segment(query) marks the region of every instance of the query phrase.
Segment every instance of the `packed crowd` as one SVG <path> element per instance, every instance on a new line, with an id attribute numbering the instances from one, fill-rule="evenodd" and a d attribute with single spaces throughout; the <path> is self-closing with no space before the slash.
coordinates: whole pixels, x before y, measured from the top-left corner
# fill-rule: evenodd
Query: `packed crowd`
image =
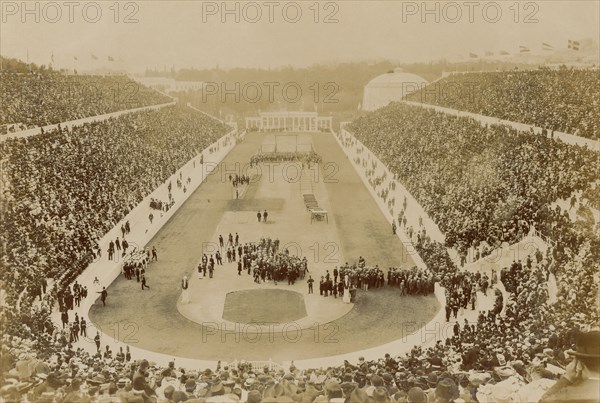
<path id="1" fill-rule="evenodd" d="M 370 402 L 530 402 L 595 401 L 600 359 L 600 333 L 587 333 L 588 325 L 598 323 L 598 314 L 593 303 L 598 291 L 597 284 L 589 280 L 598 272 L 598 238 L 591 243 L 584 241 L 579 253 L 584 259 L 565 264 L 552 261 L 565 262 L 570 251 L 553 249 L 546 253 L 537 251 L 522 261 L 514 262 L 487 281 L 484 276 L 459 272 L 441 246 L 423 237 L 418 250 L 430 268 L 448 289 L 448 295 L 461 294 L 461 289 L 477 288 L 482 292 L 501 281 L 508 294 L 507 302 L 497 291 L 497 302 L 492 310 L 480 312 L 476 322 L 454 322 L 452 335 L 428 348 L 416 347 L 406 354 L 389 355 L 373 361 L 346 362 L 342 366 L 301 371 L 292 367 L 284 370 L 254 369 L 245 363 L 231 364 L 215 371 L 162 367 L 139 360 L 131 361 L 129 354 L 118 353 L 115 359 L 107 346 L 102 354 L 99 339 L 94 338 L 98 352 L 94 355 L 72 349 L 73 329 L 53 331 L 50 357 L 39 361 L 32 353 L 32 342 L 16 337 L 6 337 L 3 344 L 3 380 L 0 393 L 7 401 L 86 401 L 101 402 L 113 400 L 143 402 L 203 401 L 208 402 Z M 555 272 L 561 280 L 557 306 L 549 305 L 545 280 L 550 272 Z M 275 242 L 264 239 L 259 244 L 273 253 L 279 249 Z M 237 234 L 228 236 L 227 250 L 240 243 Z M 565 391 L 565 387 L 580 390 L 575 400 Z M 582 230 L 563 221 L 564 232 Z M 586 366 L 584 371 L 576 371 L 573 363 Z M 360 265 L 367 267 L 362 258 Z"/>
<path id="2" fill-rule="evenodd" d="M 99 252 L 94 243 L 151 190 L 227 129 L 180 111 L 144 113 L 66 131 L 61 130 L 25 140 L 9 141 L 0 147 L 1 159 L 6 161 L 8 185 L 1 196 L 8 202 L 1 233 L 8 254 L 3 255 L 2 288 L 13 311 L 3 308 L 0 322 L 10 324 L 2 340 L 0 359 L 0 398 L 5 401 L 52 402 L 241 402 L 256 403 L 283 402 L 372 402 L 524 402 L 599 401 L 600 331 L 587 332 L 600 321 L 597 304 L 600 263 L 600 240 L 595 222 L 571 220 L 567 211 L 549 205 L 556 198 L 568 199 L 574 190 L 588 191 L 588 183 L 597 173 L 597 153 L 497 127 L 481 127 L 466 119 L 451 118 L 402 106 L 393 106 L 376 113 L 379 119 L 364 118 L 353 125 L 367 139 L 361 139 L 391 168 L 446 233 L 448 245 L 431 241 L 423 227 L 414 229 L 415 247 L 428 269 L 389 269 L 387 284 L 416 293 L 430 292 L 435 281 L 446 287 L 446 318 L 456 317 L 460 309 L 474 309 L 476 292 L 494 292 L 495 303 L 491 310 L 480 312 L 476 322 L 453 323 L 453 332 L 430 347 L 415 347 L 408 353 L 321 369 L 257 369 L 245 362 L 204 370 L 162 367 L 121 350 L 115 356 L 107 344 L 102 353 L 100 334 L 94 335 L 95 355 L 73 347 L 78 338 L 88 339 L 85 321 L 66 315 L 64 329 L 49 322 L 49 311 L 56 302 L 65 313 L 88 293 L 72 280 Z M 481 240 L 493 245 L 517 240 L 533 226 L 549 241 L 549 252 L 540 251 L 488 275 L 462 272 L 449 257 L 445 246 L 454 246 L 462 251 Z M 290 281 L 290 272 L 307 273 L 306 263 L 281 250 L 277 240 L 263 239 L 255 244 L 241 244 L 238 235 L 229 235 L 227 247 L 222 236 L 218 241 L 238 267 L 261 280 Z M 384 272 L 360 259 L 356 265 L 340 267 L 336 281 L 349 277 L 362 289 L 384 285 Z M 557 277 L 557 300 L 551 305 L 547 281 L 551 273 Z M 133 269 L 149 257 L 146 251 L 141 260 L 125 260 Z M 40 295 L 47 302 L 36 306 L 31 301 Z M 200 265 L 215 267 L 213 255 Z M 458 164 L 476 167 L 465 174 Z M 122 239 L 129 232 L 124 225 Z M 48 290 L 55 281 L 60 286 Z"/>
<path id="3" fill-rule="evenodd" d="M 596 185 L 586 190 L 587 191 L 583 194 L 583 198 L 587 200 L 587 204 L 591 207 L 597 210 L 600 210 L 600 184 L 596 184 Z"/>
<path id="4" fill-rule="evenodd" d="M 289 368 L 256 368 L 245 361 L 223 365 L 219 362 L 215 369 L 193 369 L 177 368 L 174 361 L 163 367 L 131 356 L 129 349 L 113 354 L 109 347 L 102 354 L 99 340 L 96 354 L 73 350 L 65 340 L 56 338 L 56 351 L 49 359 L 41 360 L 30 350 L 34 347 L 27 339 L 5 336 L 2 345 L 2 368 L 4 374 L 0 395 L 4 401 L 67 402 L 187 402 L 226 403 L 237 402 L 260 403 L 387 403 L 514 402 L 525 403 L 534 402 L 597 401 L 597 378 L 600 371 L 600 332 L 575 329 L 563 333 L 551 325 L 541 328 L 542 337 L 526 334 L 524 343 L 514 342 L 521 335 L 511 333 L 511 320 L 499 318 L 490 311 L 488 315 L 482 314 L 476 323 L 455 324 L 455 336 L 428 348 L 415 347 L 408 353 L 397 355 L 386 354 L 381 359 L 368 361 L 361 357 L 355 362 L 345 361 L 343 365 L 325 368 L 300 370 L 292 364 Z M 577 399 L 566 400 L 565 387 L 575 391 Z M 585 367 L 585 376 L 575 370 L 573 362 Z M 498 336 L 507 343 L 495 344 Z"/>
<path id="5" fill-rule="evenodd" d="M 293 285 L 299 279 L 303 279 L 308 271 L 308 263 L 306 257 L 301 258 L 290 253 L 289 249 L 279 250 L 279 239 L 261 238 L 258 243 L 250 243 L 243 251 L 241 256 L 242 266 L 242 270 L 246 270 L 248 274 L 252 273 L 255 283 L 263 283 L 267 281 L 272 281 L 276 284 L 279 282 L 287 281 L 288 284 Z"/>
<path id="6" fill-rule="evenodd" d="M 477 248 L 483 241 L 492 249 L 504 242 L 513 243 L 529 233 L 533 226 L 547 236 L 550 228 L 540 228 L 541 222 L 546 220 L 549 204 L 559 198 L 569 198 L 574 191 L 587 189 L 592 181 L 596 179 L 600 167 L 597 153 L 582 147 L 569 145 L 542 136 L 517 131 L 504 126 L 484 126 L 469 118 L 451 116 L 431 110 L 400 104 L 393 104 L 352 122 L 347 128 L 386 165 L 421 205 L 446 236 L 447 247 L 455 247 L 463 257 L 471 246 Z"/>
<path id="7" fill-rule="evenodd" d="M 169 107 L 156 111 L 147 111 L 124 115 L 116 119 L 86 124 L 67 130 L 59 129 L 32 137 L 5 141 L 0 144 L 0 158 L 3 162 L 3 199 L 5 213 L 1 223 L 0 239 L 5 247 L 1 262 L 6 269 L 1 271 L 2 288 L 6 293 L 6 302 L 12 309 L 3 310 L 2 322 L 21 327 L 20 314 L 28 317 L 36 293 L 24 292 L 39 288 L 45 280 L 54 285 L 44 297 L 44 303 L 51 307 L 56 300 L 56 293 L 66 287 L 95 259 L 102 254 L 97 242 L 146 196 L 190 159 L 230 130 L 223 124 L 190 110 L 177 107 Z"/>
<path id="8" fill-rule="evenodd" d="M 308 152 L 262 152 L 251 157 L 250 165 L 251 167 L 260 163 L 269 162 L 267 163 L 288 162 L 298 162 L 305 166 L 305 165 L 310 168 L 311 164 L 317 164 L 322 161 L 322 157 L 314 151 Z"/>
<path id="9" fill-rule="evenodd" d="M 523 71 L 513 71 L 453 74 L 438 81 L 423 89 L 408 96 L 409 100 L 427 103 L 528 124 L 554 131 L 564 132 L 592 139 L 600 139 L 600 89 L 600 76 L 598 69 L 582 70 L 562 68 L 558 69 L 540 68 L 539 70 Z"/>
<path id="10" fill-rule="evenodd" d="M 61 72 L 22 63 L 5 63 L 0 73 L 0 80 L 3 84 L 0 96 L 0 125 L 9 124 L 20 124 L 22 129 L 59 123 L 108 113 L 117 111 L 170 102 L 169 98 L 141 85 L 125 76 L 104 76 L 70 75 Z"/>

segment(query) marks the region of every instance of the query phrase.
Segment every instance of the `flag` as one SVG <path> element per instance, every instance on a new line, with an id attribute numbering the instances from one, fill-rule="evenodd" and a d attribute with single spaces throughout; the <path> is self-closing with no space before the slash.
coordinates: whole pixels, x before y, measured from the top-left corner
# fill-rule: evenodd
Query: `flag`
<path id="1" fill-rule="evenodd" d="M 500 55 L 504 56 L 509 55 L 510 55 L 510 53 L 506 51 L 502 50 L 501 52 L 500 50 Z"/>
<path id="2" fill-rule="evenodd" d="M 488 51 L 486 51 L 485 54 L 485 56 L 493 56 L 494 54 L 494 52 Z"/>
<path id="3" fill-rule="evenodd" d="M 553 46 L 549 44 L 545 43 L 542 43 L 542 50 L 547 51 L 549 51 L 554 50 Z"/>
<path id="4" fill-rule="evenodd" d="M 575 51 L 579 51 L 580 42 L 576 41 L 568 40 L 568 47 L 569 49 L 573 49 Z"/>
<path id="5" fill-rule="evenodd" d="M 470 58 L 478 58 L 479 56 L 477 54 L 473 53 L 470 52 L 469 55 Z"/>
<path id="6" fill-rule="evenodd" d="M 74 60 L 77 61 L 78 60 L 77 56 L 74 56 Z"/>
<path id="7" fill-rule="evenodd" d="M 98 57 L 96 55 L 92 54 L 91 55 L 91 59 L 94 60 L 98 60 Z"/>
<path id="8" fill-rule="evenodd" d="M 113 62 L 114 60 L 115 59 L 110 56 L 108 56 L 108 60 L 109 62 Z"/>
<path id="9" fill-rule="evenodd" d="M 520 52 L 521 53 L 526 53 L 530 52 L 530 49 L 528 47 L 521 45 L 519 46 Z"/>

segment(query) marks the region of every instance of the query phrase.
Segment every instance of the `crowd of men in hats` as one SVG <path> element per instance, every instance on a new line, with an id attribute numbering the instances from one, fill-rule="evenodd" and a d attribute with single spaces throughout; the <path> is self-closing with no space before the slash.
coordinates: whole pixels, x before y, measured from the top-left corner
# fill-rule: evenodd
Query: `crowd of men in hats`
<path id="1" fill-rule="evenodd" d="M 126 114 L 113 119 L 53 130 L 37 136 L 3 141 L 0 147 L 4 160 L 2 198 L 6 203 L 5 215 L 0 222 L 0 243 L 4 244 L 2 285 L 9 306 L 7 323 L 20 323 L 21 312 L 30 317 L 36 307 L 37 289 L 50 283 L 52 289 L 43 295 L 45 308 L 55 306 L 57 293 L 73 282 L 96 258 L 105 258 L 109 245 L 99 245 L 105 234 L 121 223 L 129 212 L 188 161 L 219 138 L 231 130 L 228 126 L 206 116 L 184 108 L 168 107 L 158 110 Z M 118 246 L 113 237 L 112 254 L 122 254 L 125 249 L 121 232 Z M 130 240 L 124 223 L 125 239 Z M 49 308 L 37 312 L 50 312 Z"/>
<path id="2" fill-rule="evenodd" d="M 173 200 L 172 195 L 169 191 L 169 201 L 163 201 L 158 199 L 152 198 L 150 202 L 150 208 L 154 210 L 157 210 L 167 212 L 175 203 L 174 198 Z"/>
<path id="3" fill-rule="evenodd" d="M 262 152 L 251 157 L 250 163 L 250 167 L 262 162 L 274 163 L 283 162 L 297 162 L 302 164 L 302 167 L 306 166 L 310 169 L 311 164 L 317 164 L 322 161 L 322 157 L 314 151 L 306 152 L 279 152 L 276 151 L 272 152 Z"/>
<path id="4" fill-rule="evenodd" d="M 123 109 L 130 109 L 169 102 L 169 98 L 149 88 L 140 85 L 124 75 L 67 75 L 56 70 L 43 68 L 32 63 L 23 63 L 19 61 L 2 58 L 3 69 L 0 74 L 3 84 L 3 92 L 2 97 L 3 111 L 0 121 L 0 125 L 18 123 L 27 128 L 44 126 L 108 113 Z M 115 102 L 114 95 L 115 88 L 130 88 L 132 85 L 137 89 L 135 95 L 129 98 L 126 106 L 123 102 Z M 85 88 L 93 88 L 94 95 L 90 98 L 90 92 Z M 46 102 L 40 102 L 40 93 L 44 96 Z"/>
<path id="5" fill-rule="evenodd" d="M 466 256 L 470 248 L 477 248 L 486 243 L 490 251 L 505 243 L 512 244 L 519 241 L 534 228 L 545 236 L 551 237 L 562 229 L 552 224 L 556 219 L 552 204 L 558 199 L 571 199 L 573 192 L 586 191 L 597 178 L 598 161 L 596 152 L 587 148 L 571 145 L 540 135 L 534 135 L 501 125 L 485 125 L 466 117 L 457 118 L 434 110 L 396 103 L 353 121 L 346 129 L 372 151 L 419 203 L 444 234 L 447 246 L 455 248 L 461 257 Z M 377 162 L 364 160 L 369 180 L 375 181 Z M 473 150 L 477 150 L 478 164 L 471 166 L 468 162 L 474 160 Z M 497 202 L 509 198 L 513 208 Z M 393 189 L 395 180 L 391 180 L 388 186 Z M 387 200 L 393 209 L 395 200 Z M 405 223 L 401 216 L 399 228 Z M 416 235 L 422 231 L 413 230 Z"/>
<path id="6" fill-rule="evenodd" d="M 238 264 L 238 274 L 241 275 L 242 271 L 252 275 L 255 282 L 260 284 L 272 280 L 275 284 L 287 281 L 287 284 L 292 285 L 299 279 L 302 280 L 308 271 L 308 263 L 306 257 L 301 258 L 297 256 L 292 255 L 288 249 L 281 251 L 279 249 L 280 243 L 278 239 L 273 239 L 268 238 L 261 238 L 258 243 L 250 243 L 245 245 L 241 258 L 241 264 Z"/>
<path id="7" fill-rule="evenodd" d="M 164 108 L 159 111 L 134 113 L 106 122 L 96 122 L 66 130 L 60 129 L 25 139 L 4 141 L 1 146 L 7 167 L 3 197 L 9 207 L 0 223 L 0 237 L 4 246 L 2 281 L 8 307 L 0 311 L 0 321 L 8 326 L 0 347 L 0 398 L 10 402 L 204 401 L 209 402 L 385 402 L 600 402 L 600 331 L 597 305 L 600 244 L 597 223 L 584 219 L 572 222 L 568 211 L 552 204 L 558 199 L 572 199 L 573 192 L 589 193 L 589 183 L 597 179 L 597 152 L 500 126 L 484 126 L 467 118 L 458 118 L 395 103 L 348 126 L 392 170 L 446 235 L 446 245 L 431 241 L 423 228 L 407 230 L 426 266 L 447 290 L 452 313 L 472 301 L 473 289 L 492 290 L 495 276 L 459 275 L 445 248 L 454 247 L 464 259 L 468 249 L 485 243 L 493 247 L 519 240 L 533 228 L 549 240 L 550 251 L 540 260 L 535 256 L 502 269 L 499 276 L 507 295 L 498 295 L 493 309 L 479 314 L 476 323 L 454 323 L 451 335 L 428 348 L 415 347 L 407 354 L 323 369 L 254 370 L 232 366 L 203 371 L 159 367 L 144 360 L 136 361 L 120 350 L 114 358 L 109 346 L 102 354 L 99 333 L 93 338 L 98 351 L 93 355 L 73 347 L 83 323 L 66 317 L 64 330 L 48 321 L 53 304 L 77 304 L 57 296 L 101 253 L 96 242 L 146 196 L 191 157 L 230 129 L 211 119 L 176 108 Z M 483 146 L 476 177 L 465 175 L 464 166 Z M 558 285 L 557 302 L 549 305 L 548 272 L 555 273 Z M 43 286 L 53 279 L 56 290 L 44 294 L 41 306 L 32 303 Z M 45 116 L 49 110 L 36 104 L 36 116 Z M 372 284 L 382 284 L 378 271 Z M 11 75 L 9 83 L 20 77 Z"/>
<path id="8" fill-rule="evenodd" d="M 250 177 L 247 175 L 241 175 L 237 174 L 233 175 L 229 174 L 229 180 L 232 185 L 234 188 L 238 188 L 245 185 L 249 185 L 250 183 Z"/>
<path id="9" fill-rule="evenodd" d="M 460 74 L 454 74 L 435 83 L 435 89 L 429 88 L 411 94 L 408 98 L 418 102 L 432 103 L 459 110 L 466 111 L 516 122 L 522 122 L 551 131 L 564 132 L 594 139 L 600 139 L 600 113 L 593 107 L 597 93 L 584 90 L 596 80 L 594 69 L 555 69 L 543 67 L 535 70 L 472 72 Z M 438 96 L 440 89 L 463 88 L 473 88 L 473 93 L 469 96 Z M 579 94 L 575 102 L 565 102 L 574 94 Z M 569 109 L 569 113 L 564 113 L 565 109 Z"/>
<path id="10" fill-rule="evenodd" d="M 462 403 L 470 402 L 509 403 L 600 402 L 600 331 L 596 328 L 556 337 L 554 347 L 531 346 L 532 357 L 528 359 L 492 351 L 478 359 L 478 368 L 472 368 L 464 361 L 454 362 L 441 341 L 431 348 L 414 347 L 409 353 L 396 356 L 388 354 L 376 360 L 366 360 L 363 356 L 353 363 L 345 361 L 343 365 L 326 368 L 301 370 L 292 365 L 288 369 L 256 368 L 244 361 L 222 366 L 219 361 L 216 370 L 204 370 L 177 368 L 174 361 L 164 368 L 145 359 L 133 360 L 128 348 L 124 353 L 122 347 L 114 357 L 107 345 L 105 353 L 92 355 L 81 350 L 61 349 L 45 360 L 30 351 L 31 345 L 28 340 L 14 337 L 5 338 L 2 349 L 0 398 L 4 401 L 67 402 L 95 402 L 233 403 L 237 402 L 258 403 Z"/>

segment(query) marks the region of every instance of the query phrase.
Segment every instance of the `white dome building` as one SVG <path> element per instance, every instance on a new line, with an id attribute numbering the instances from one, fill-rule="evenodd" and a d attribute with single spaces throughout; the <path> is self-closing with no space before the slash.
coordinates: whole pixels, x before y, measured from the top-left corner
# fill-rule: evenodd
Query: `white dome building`
<path id="1" fill-rule="evenodd" d="M 403 72 L 401 68 L 396 68 L 393 73 L 383 74 L 374 78 L 365 86 L 362 107 L 363 110 L 372 111 L 388 105 L 391 101 L 399 101 L 405 96 L 422 88 L 427 85 L 427 81 L 421 77 L 415 74 Z"/>

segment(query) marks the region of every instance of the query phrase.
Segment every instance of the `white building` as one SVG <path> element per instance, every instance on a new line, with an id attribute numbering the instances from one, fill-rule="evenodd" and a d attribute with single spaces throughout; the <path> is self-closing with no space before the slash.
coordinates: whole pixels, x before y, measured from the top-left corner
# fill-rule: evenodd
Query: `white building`
<path id="1" fill-rule="evenodd" d="M 315 132 L 322 131 L 330 131 L 332 127 L 332 117 L 328 117 L 318 116 L 317 112 L 285 111 L 279 112 L 260 112 L 258 117 L 246 117 L 246 129 L 249 131 L 259 131 L 263 132 L 270 131 L 295 131 Z"/>
<path id="2" fill-rule="evenodd" d="M 372 111 L 388 105 L 391 101 L 400 101 L 406 95 L 419 90 L 427 85 L 427 81 L 421 77 L 415 74 L 403 72 L 401 68 L 396 68 L 393 73 L 383 74 L 374 78 L 365 86 L 362 107 L 363 110 Z"/>

